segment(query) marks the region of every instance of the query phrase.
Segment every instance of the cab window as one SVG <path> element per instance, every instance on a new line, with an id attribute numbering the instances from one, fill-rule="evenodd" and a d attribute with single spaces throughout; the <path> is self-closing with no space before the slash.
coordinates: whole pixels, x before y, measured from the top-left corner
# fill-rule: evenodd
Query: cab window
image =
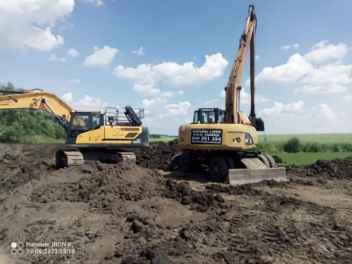
<path id="1" fill-rule="evenodd" d="M 200 109 L 194 112 L 193 123 L 209 124 L 214 123 L 223 123 L 224 121 L 224 110 L 219 109 L 217 108 L 213 109 L 209 108 L 210 109 Z"/>
<path id="2" fill-rule="evenodd" d="M 93 115 L 92 118 L 92 128 L 93 128 L 95 129 L 100 127 L 101 125 L 101 119 L 100 115 Z"/>
<path id="3" fill-rule="evenodd" d="M 84 129 L 89 128 L 89 115 L 75 115 L 72 121 L 72 126 L 76 128 Z"/>

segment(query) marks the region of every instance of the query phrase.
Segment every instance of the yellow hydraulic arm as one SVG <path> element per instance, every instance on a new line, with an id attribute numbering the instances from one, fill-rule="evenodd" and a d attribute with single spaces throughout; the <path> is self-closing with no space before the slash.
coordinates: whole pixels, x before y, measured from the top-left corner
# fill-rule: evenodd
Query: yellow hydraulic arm
<path id="1" fill-rule="evenodd" d="M 254 114 L 254 62 L 255 58 L 254 51 L 255 46 L 254 45 L 255 32 L 257 21 L 254 6 L 250 4 L 249 9 L 249 14 L 246 23 L 245 29 L 240 41 L 240 46 L 229 77 L 228 83 L 225 89 L 226 94 L 225 99 L 225 123 L 232 123 L 236 124 L 245 122 L 241 118 L 239 113 L 241 82 L 245 60 L 249 50 L 251 50 L 251 114 L 250 116 Z"/>
<path id="2" fill-rule="evenodd" d="M 51 113 L 64 122 L 69 123 L 72 115 L 73 109 L 58 97 L 53 94 L 39 90 L 27 90 L 23 91 L 0 91 L 0 110 L 21 109 L 29 109 L 42 110 Z"/>

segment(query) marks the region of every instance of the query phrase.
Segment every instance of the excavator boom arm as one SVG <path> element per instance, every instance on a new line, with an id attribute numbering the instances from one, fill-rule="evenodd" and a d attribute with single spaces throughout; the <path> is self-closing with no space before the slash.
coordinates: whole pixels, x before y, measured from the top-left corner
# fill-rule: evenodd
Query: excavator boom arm
<path id="1" fill-rule="evenodd" d="M 0 110 L 23 109 L 29 109 L 40 110 L 48 112 L 54 115 L 58 119 L 60 123 L 66 127 L 69 123 L 72 115 L 73 109 L 58 97 L 55 95 L 47 92 L 39 91 L 34 91 L 29 90 L 25 91 L 10 91 L 12 92 L 4 91 L 0 91 Z"/>
<path id="2" fill-rule="evenodd" d="M 256 18 L 254 6 L 249 6 L 249 14 L 246 23 L 245 29 L 240 41 L 240 46 L 229 77 L 228 83 L 225 89 L 226 93 L 225 100 L 226 109 L 225 110 L 225 123 L 239 123 L 239 116 L 238 114 L 239 110 L 240 98 L 241 82 L 246 58 L 250 49 L 254 52 L 254 37 L 256 26 L 257 19 Z M 254 94 L 252 98 L 254 98 Z"/>

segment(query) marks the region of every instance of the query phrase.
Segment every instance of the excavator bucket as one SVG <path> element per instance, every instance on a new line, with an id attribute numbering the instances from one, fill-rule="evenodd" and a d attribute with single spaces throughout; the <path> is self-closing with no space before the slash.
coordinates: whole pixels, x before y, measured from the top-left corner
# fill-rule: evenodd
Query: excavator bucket
<path id="1" fill-rule="evenodd" d="M 286 175 L 286 169 L 283 167 L 270 167 L 270 165 L 264 163 L 261 159 L 257 158 L 247 158 L 240 161 L 247 167 L 244 169 L 230 169 L 228 175 L 228 183 L 231 185 L 240 185 L 258 183 L 264 181 L 268 181 L 285 182 L 289 181 Z"/>

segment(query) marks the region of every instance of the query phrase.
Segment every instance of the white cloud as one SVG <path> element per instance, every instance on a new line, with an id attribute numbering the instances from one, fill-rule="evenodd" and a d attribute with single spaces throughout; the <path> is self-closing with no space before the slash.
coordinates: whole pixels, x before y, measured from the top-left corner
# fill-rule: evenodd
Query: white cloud
<path id="1" fill-rule="evenodd" d="M 88 96 L 90 95 L 85 95 L 79 99 L 75 99 L 72 93 L 73 92 L 67 92 L 61 97 L 65 102 L 72 106 L 75 110 L 82 111 L 99 111 L 101 110 L 108 105 L 105 101 L 98 97 Z"/>
<path id="2" fill-rule="evenodd" d="M 165 91 L 161 92 L 156 96 L 142 99 L 142 106 L 143 106 L 146 118 L 145 117 L 144 124 L 147 125 L 154 132 L 171 134 L 176 135 L 178 126 L 184 122 L 185 117 L 191 118 L 191 110 L 192 106 L 190 101 L 179 101 L 174 99 L 180 95 L 179 91 Z"/>
<path id="3" fill-rule="evenodd" d="M 271 114 L 263 117 L 267 132 L 272 133 L 288 133 L 292 134 L 299 133 L 350 133 L 352 126 L 350 119 L 352 112 L 348 107 L 347 103 L 341 105 L 341 102 L 336 105 L 332 105 L 324 103 L 315 105 L 305 105 L 303 111 L 298 114 Z"/>
<path id="4" fill-rule="evenodd" d="M 308 73 L 312 71 L 314 67 L 310 63 L 306 61 L 304 57 L 297 53 L 290 57 L 287 63 L 274 67 L 266 67 L 258 74 L 257 79 L 258 82 L 262 82 L 269 81 L 267 82 L 285 83 L 289 83 L 296 82 Z"/>
<path id="5" fill-rule="evenodd" d="M 310 94 L 332 94 L 343 93 L 347 91 L 351 87 L 352 81 L 352 65 L 334 64 L 328 64 L 326 65 L 322 65 L 316 68 L 307 74 L 300 82 L 303 86 L 301 89 L 302 92 Z"/>
<path id="6" fill-rule="evenodd" d="M 104 47 L 100 49 L 97 47 L 94 48 L 94 52 L 86 58 L 84 62 L 83 63 L 84 66 L 93 68 L 96 67 L 102 67 L 110 65 L 119 51 L 118 49 L 109 47 L 110 46 L 104 46 Z"/>
<path id="7" fill-rule="evenodd" d="M 284 64 L 272 67 L 266 67 L 257 75 L 258 87 L 271 87 L 274 89 L 287 89 L 278 92 L 279 94 L 288 97 L 295 97 L 301 94 L 311 94 L 315 97 L 310 97 L 306 96 L 304 103 L 300 100 L 286 105 L 281 102 L 276 102 L 270 107 L 265 106 L 264 109 L 259 105 L 262 110 L 258 113 L 264 116 L 264 120 L 268 129 L 271 133 L 314 133 L 349 132 L 352 128 L 350 118 L 352 111 L 349 104 L 352 102 L 352 65 L 344 62 L 347 57 L 349 50 L 348 45 L 344 43 L 330 43 L 326 41 L 322 41 L 313 46 L 311 50 L 304 54 L 295 53 Z"/>
<path id="8" fill-rule="evenodd" d="M 4 1 L 0 1 L 0 37 L 1 41 L 0 46 L 8 48 L 31 49 L 42 51 L 49 51 L 64 43 L 64 39 L 61 35 L 53 33 L 53 30 L 58 23 L 58 22 L 62 21 L 73 12 L 75 4 L 74 0 L 61 0 L 57 1 L 37 0 L 6 0 Z"/>
<path id="9" fill-rule="evenodd" d="M 335 45 L 334 44 L 330 44 L 326 41 L 322 41 L 314 45 L 311 51 L 305 55 L 305 58 L 309 61 L 313 63 L 318 63 L 316 64 L 332 61 L 340 60 L 345 57 L 348 51 L 348 47 L 347 45 L 343 43 L 339 43 Z"/>
<path id="10" fill-rule="evenodd" d="M 352 94 L 348 94 L 343 97 L 343 98 L 345 102 L 352 102 Z"/>
<path id="11" fill-rule="evenodd" d="M 64 63 L 65 61 L 66 63 L 66 58 L 62 57 L 58 57 L 54 54 L 51 54 L 49 57 L 49 61 L 60 62 Z"/>
<path id="12" fill-rule="evenodd" d="M 73 101 L 73 94 L 70 92 L 63 94 L 63 96 L 61 97 L 66 103 L 71 104 Z"/>
<path id="13" fill-rule="evenodd" d="M 330 120 L 334 120 L 336 119 L 336 115 L 335 113 L 329 105 L 325 104 L 320 104 L 319 109 L 322 115 L 325 117 Z"/>
<path id="14" fill-rule="evenodd" d="M 188 86 L 197 83 L 213 80 L 223 75 L 224 71 L 228 64 L 227 60 L 219 53 L 215 54 L 205 56 L 205 63 L 199 67 L 194 64 L 194 62 L 187 62 L 183 64 L 179 64 L 174 62 L 166 62 L 154 65 L 152 64 L 142 64 L 134 68 L 132 67 L 119 66 L 114 69 L 114 75 L 118 77 L 130 80 L 134 82 L 134 90 L 143 95 L 144 96 L 154 96 L 160 93 L 160 86 L 165 84 L 168 85 L 172 85 L 178 87 Z"/>
<path id="15" fill-rule="evenodd" d="M 224 103 L 225 96 L 225 92 L 226 91 L 222 90 L 219 95 L 220 99 L 221 97 L 221 101 L 217 99 L 212 99 L 206 102 L 206 103 L 208 106 L 216 104 L 214 107 L 216 106 L 219 107 L 223 107 Z M 250 93 L 246 92 L 245 90 L 241 90 L 240 98 L 240 102 L 241 106 L 243 106 L 248 107 L 250 104 Z M 260 94 L 256 93 L 255 98 L 255 103 L 257 104 L 261 104 L 271 102 L 271 100 Z"/>
<path id="16" fill-rule="evenodd" d="M 298 114 L 303 113 L 304 109 L 304 102 L 301 100 L 296 102 L 286 104 L 279 102 L 274 102 L 274 105 L 270 108 L 265 108 L 260 112 L 260 116 L 270 116 L 286 114 Z"/>
<path id="17" fill-rule="evenodd" d="M 325 42 L 318 42 L 308 54 L 302 55 L 297 53 L 291 56 L 285 64 L 273 67 L 266 67 L 257 75 L 256 80 L 259 82 L 266 83 L 266 85 L 277 85 L 289 87 L 300 93 L 315 94 L 332 94 L 343 93 L 351 89 L 352 83 L 352 65 L 347 64 L 342 64 L 341 60 L 347 55 L 347 45 L 342 43 L 336 44 L 336 45 Z"/>
<path id="18" fill-rule="evenodd" d="M 291 49 L 295 50 L 299 49 L 300 46 L 299 43 L 293 43 L 295 44 L 290 44 L 281 46 L 280 49 L 283 50 L 288 51 L 286 50 L 291 50 Z"/>
<path id="19" fill-rule="evenodd" d="M 80 52 L 76 49 L 75 48 L 71 48 L 67 51 L 67 55 L 73 58 L 76 58 L 80 56 Z"/>
<path id="20" fill-rule="evenodd" d="M 99 7 L 104 5 L 104 1 L 102 0 L 80 0 L 87 3 L 93 4 Z"/>
<path id="21" fill-rule="evenodd" d="M 44 29 L 37 27 L 32 27 L 30 34 L 23 40 L 25 46 L 34 49 L 41 51 L 49 51 L 56 47 L 57 46 L 61 45 L 65 42 L 64 41 L 63 37 L 59 35 L 54 35 L 51 31 L 51 27 L 46 27 L 48 28 Z"/>
<path id="22" fill-rule="evenodd" d="M 186 115 L 188 114 L 191 107 L 191 103 L 187 101 L 184 101 L 182 102 L 170 104 L 165 105 L 165 108 L 167 112 L 166 115 Z"/>
<path id="23" fill-rule="evenodd" d="M 133 49 L 132 54 L 134 54 L 138 56 L 144 56 L 144 48 L 145 47 L 141 46 L 136 50 L 134 50 Z"/>

